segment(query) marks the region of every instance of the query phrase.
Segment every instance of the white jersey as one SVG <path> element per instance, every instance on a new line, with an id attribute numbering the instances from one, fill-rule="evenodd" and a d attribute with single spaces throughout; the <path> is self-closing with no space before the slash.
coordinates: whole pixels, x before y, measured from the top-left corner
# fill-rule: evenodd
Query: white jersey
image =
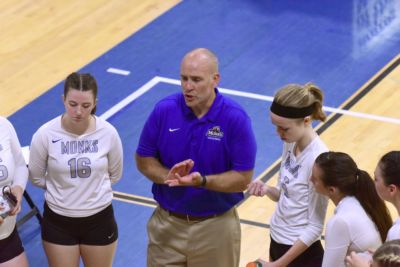
<path id="1" fill-rule="evenodd" d="M 13 126 L 6 118 L 0 117 L 0 195 L 2 195 L 2 188 L 7 185 L 10 186 L 19 186 L 24 190 L 28 179 L 28 170 L 25 161 L 23 157 L 21 147 L 17 135 Z M 8 216 L 0 226 L 0 240 L 1 240 L 9 236 L 12 232 L 15 226 L 16 220 L 16 216 Z"/>
<path id="2" fill-rule="evenodd" d="M 71 217 L 84 217 L 92 215 L 104 209 L 111 203 L 113 195 L 111 185 L 119 180 L 122 174 L 123 160 L 123 154 L 121 140 L 115 128 L 103 119 L 95 116 L 96 124 L 95 131 L 78 136 L 63 129 L 61 125 L 61 115 L 40 127 L 34 135 L 31 142 L 29 162 L 29 176 L 33 184 L 45 189 L 45 199 L 50 209 L 60 215 Z"/>
<path id="3" fill-rule="evenodd" d="M 393 225 L 389 230 L 386 241 L 392 241 L 390 240 L 400 239 L 400 218 L 398 218 L 394 223 Z"/>
<path id="4" fill-rule="evenodd" d="M 370 218 L 362 207 L 358 200 L 354 197 L 349 197 L 349 196 L 342 199 L 336 207 L 333 215 L 328 222 L 325 237 L 325 249 L 322 267 L 345 267 L 345 257 L 352 252 L 363 252 L 369 249 L 375 249 L 382 244 L 380 235 L 375 224 Z"/>
<path id="5" fill-rule="evenodd" d="M 314 162 L 317 157 L 322 153 L 329 150 L 317 135 L 312 141 L 299 155 L 295 156 L 294 151 L 295 147 L 295 143 L 285 143 L 284 148 L 277 187 L 280 191 L 280 195 L 276 209 L 271 219 L 271 235 L 274 240 L 281 244 L 292 245 L 299 239 L 308 246 L 319 239 L 322 232 L 325 218 L 328 200 L 326 197 L 315 192 L 314 187 L 310 179 Z"/>

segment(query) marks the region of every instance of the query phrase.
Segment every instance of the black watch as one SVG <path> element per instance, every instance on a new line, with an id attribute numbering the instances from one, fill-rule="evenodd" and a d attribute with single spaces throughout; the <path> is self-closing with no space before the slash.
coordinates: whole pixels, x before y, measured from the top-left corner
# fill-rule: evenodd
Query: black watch
<path id="1" fill-rule="evenodd" d="M 205 187 L 207 183 L 207 179 L 205 175 L 201 175 L 201 179 L 202 178 L 200 186 L 203 187 Z"/>

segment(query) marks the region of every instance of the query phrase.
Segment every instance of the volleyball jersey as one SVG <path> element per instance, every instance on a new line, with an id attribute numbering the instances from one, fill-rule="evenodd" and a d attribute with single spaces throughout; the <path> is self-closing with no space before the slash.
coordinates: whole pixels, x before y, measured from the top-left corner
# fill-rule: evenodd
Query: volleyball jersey
<path id="1" fill-rule="evenodd" d="M 377 249 L 381 244 L 381 238 L 376 226 L 362 207 L 358 200 L 354 197 L 347 196 L 340 201 L 335 209 L 334 215 L 328 220 L 325 237 L 325 250 L 323 262 L 323 267 L 345 267 L 345 257 L 352 252 L 363 252 L 369 249 Z"/>
<path id="2" fill-rule="evenodd" d="M 276 209 L 271 219 L 271 237 L 278 243 L 288 245 L 292 245 L 299 239 L 308 246 L 320 238 L 323 228 L 328 200 L 326 197 L 315 192 L 314 187 L 310 179 L 314 162 L 317 157 L 322 153 L 328 151 L 327 147 L 317 135 L 312 141 L 299 155 L 295 156 L 294 152 L 295 148 L 295 143 L 285 143 L 284 148 L 277 187 L 280 191 L 280 195 Z"/>
<path id="3" fill-rule="evenodd" d="M 0 117 L 0 195 L 2 195 L 2 188 L 7 185 L 10 186 L 20 186 L 23 190 L 25 188 L 28 177 L 28 170 L 22 154 L 21 147 L 17 135 L 11 123 L 5 117 Z M 16 220 L 16 216 L 8 216 L 0 226 L 0 240 L 9 236 L 12 232 L 15 226 Z"/>
<path id="4" fill-rule="evenodd" d="M 33 184 L 45 189 L 45 198 L 49 208 L 58 214 L 70 217 L 84 217 L 92 215 L 104 209 L 111 203 L 113 195 L 111 185 L 119 180 L 122 174 L 123 160 L 123 154 L 121 140 L 115 128 L 104 120 L 95 115 L 96 129 L 92 132 L 78 135 L 65 131 L 61 125 L 61 115 L 41 126 L 33 136 L 30 149 L 29 170 L 29 176 Z"/>
<path id="5" fill-rule="evenodd" d="M 400 239 L 400 218 L 398 218 L 394 223 L 393 225 L 389 230 L 386 241 L 392 241 L 390 240 Z"/>

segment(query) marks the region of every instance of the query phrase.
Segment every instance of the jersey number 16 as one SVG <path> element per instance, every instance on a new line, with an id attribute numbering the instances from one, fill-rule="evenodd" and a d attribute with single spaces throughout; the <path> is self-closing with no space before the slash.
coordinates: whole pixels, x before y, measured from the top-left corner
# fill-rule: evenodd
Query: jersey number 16
<path id="1" fill-rule="evenodd" d="M 70 165 L 70 170 L 71 178 L 78 178 L 76 177 L 82 178 L 86 178 L 90 177 L 91 173 L 90 163 L 91 163 L 90 159 L 86 157 L 81 157 L 83 158 L 71 158 L 68 162 L 69 167 Z"/>

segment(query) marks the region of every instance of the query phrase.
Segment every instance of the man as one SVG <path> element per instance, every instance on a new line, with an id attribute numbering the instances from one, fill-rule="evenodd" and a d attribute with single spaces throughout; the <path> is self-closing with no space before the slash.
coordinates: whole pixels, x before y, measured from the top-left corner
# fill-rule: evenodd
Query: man
<path id="1" fill-rule="evenodd" d="M 218 71 L 218 60 L 212 52 L 202 47 L 186 54 L 181 63 L 181 81 L 183 92 L 169 96 L 157 103 L 146 123 L 142 132 L 136 154 L 137 168 L 154 183 L 152 191 L 158 206 L 148 223 L 148 235 L 149 239 L 147 261 L 147 266 L 177 266 L 200 267 L 208 266 L 229 267 L 238 266 L 240 254 L 240 224 L 235 205 L 243 199 L 243 192 L 252 179 L 256 150 L 256 144 L 249 117 L 239 105 L 219 93 L 216 87 L 220 79 Z"/>

